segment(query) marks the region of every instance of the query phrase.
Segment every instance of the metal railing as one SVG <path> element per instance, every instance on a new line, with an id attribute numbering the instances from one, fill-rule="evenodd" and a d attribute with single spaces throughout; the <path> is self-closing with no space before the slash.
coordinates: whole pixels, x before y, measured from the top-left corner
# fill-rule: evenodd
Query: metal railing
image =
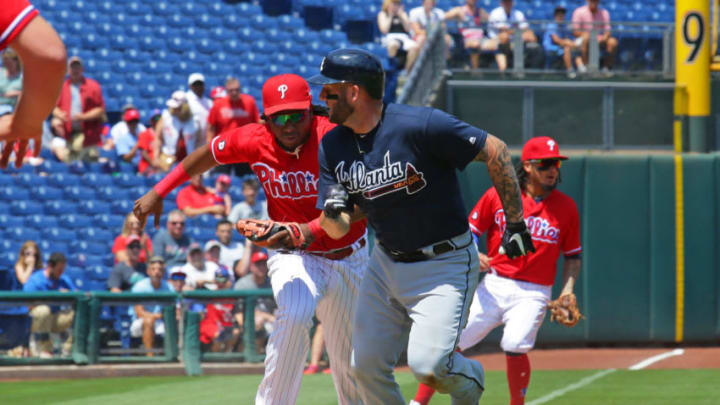
<path id="1" fill-rule="evenodd" d="M 432 104 L 432 98 L 443 78 L 443 74 L 446 70 L 447 65 L 446 60 L 447 47 L 444 39 L 446 32 L 442 24 L 434 24 L 430 29 L 425 44 L 412 68 L 407 80 L 398 98 L 397 102 L 402 104 L 419 105 L 425 106 Z"/>

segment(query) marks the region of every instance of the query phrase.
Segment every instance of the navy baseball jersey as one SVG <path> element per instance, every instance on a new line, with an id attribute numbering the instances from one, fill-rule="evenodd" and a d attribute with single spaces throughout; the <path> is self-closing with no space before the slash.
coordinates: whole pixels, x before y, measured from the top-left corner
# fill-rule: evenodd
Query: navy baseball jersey
<path id="1" fill-rule="evenodd" d="M 369 134 L 356 134 L 348 127 L 338 126 L 325 135 L 318 153 L 320 169 L 318 207 L 323 208 L 327 187 L 338 183 L 346 188 L 350 196 L 350 202 L 359 206 L 366 214 L 379 242 L 386 248 L 403 252 L 410 252 L 427 245 L 457 236 L 468 230 L 466 211 L 461 196 L 456 170 L 462 170 L 483 148 L 488 133 L 437 109 L 388 103 L 384 108 L 380 123 Z"/>

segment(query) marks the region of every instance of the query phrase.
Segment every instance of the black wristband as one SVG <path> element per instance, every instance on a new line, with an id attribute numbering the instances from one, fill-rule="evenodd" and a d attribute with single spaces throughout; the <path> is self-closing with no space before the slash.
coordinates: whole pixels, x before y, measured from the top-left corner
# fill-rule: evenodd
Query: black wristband
<path id="1" fill-rule="evenodd" d="M 522 222 L 507 222 L 506 227 L 507 230 L 513 233 L 516 233 L 524 231 L 526 229 L 526 225 L 524 221 L 520 221 Z"/>

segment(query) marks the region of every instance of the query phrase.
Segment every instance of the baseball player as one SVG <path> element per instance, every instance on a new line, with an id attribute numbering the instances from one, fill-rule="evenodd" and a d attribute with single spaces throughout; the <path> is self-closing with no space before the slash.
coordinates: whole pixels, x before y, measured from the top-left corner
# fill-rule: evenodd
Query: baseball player
<path id="1" fill-rule="evenodd" d="M 22 94 L 12 114 L 8 114 L 0 117 L 0 141 L 5 141 L 0 160 L 0 167 L 6 168 L 16 141 L 19 147 L 16 153 L 16 167 L 21 167 L 30 139 L 34 139 L 34 155 L 39 154 L 41 146 L 42 123 L 55 105 L 66 70 L 66 53 L 64 45 L 55 30 L 39 15 L 37 10 L 26 0 L 5 0 L 0 8 L 0 50 L 10 46 L 16 51 L 23 64 L 23 85 Z"/>
<path id="2" fill-rule="evenodd" d="M 478 287 L 470 311 L 468 323 L 461 335 L 458 346 L 462 351 L 478 344 L 493 328 L 505 324 L 501 346 L 506 355 L 507 376 L 510 393 L 510 405 L 523 405 L 530 377 L 530 365 L 527 353 L 533 348 L 538 331 L 543 321 L 555 277 L 557 260 L 562 252 L 564 256 L 563 271 L 564 284 L 560 296 L 572 296 L 574 301 L 573 289 L 581 268 L 581 247 L 579 235 L 579 216 L 575 202 L 568 196 L 555 189 L 559 181 L 561 161 L 568 158 L 560 155 L 557 142 L 548 137 L 534 137 L 524 145 L 517 172 L 522 190 L 524 215 L 537 252 L 530 256 L 512 259 L 498 253 L 503 233 L 506 227 L 506 218 L 497 190 L 493 187 L 485 193 L 469 215 L 470 228 L 475 235 L 487 234 L 487 256 L 480 253 L 480 269 L 488 272 Z M 427 405 L 434 391 L 430 386 L 420 385 L 413 404 Z"/>
<path id="3" fill-rule="evenodd" d="M 310 78 L 310 82 L 324 85 L 319 98 L 326 101 L 332 122 L 340 124 L 323 138 L 319 151 L 320 171 L 318 206 L 324 210 L 319 222 L 322 229 L 334 238 L 344 237 L 357 219 L 366 216 L 376 233 L 376 245 L 360 289 L 353 329 L 352 369 L 365 404 L 404 405 L 404 400 L 393 375 L 393 369 L 406 346 L 409 366 L 417 379 L 451 395 L 453 405 L 477 404 L 484 389 L 484 372 L 481 364 L 454 352 L 473 294 L 479 280 L 479 260 L 465 217 L 456 171 L 474 160 L 487 162 L 490 174 L 509 219 L 502 244 L 509 257 L 523 256 L 533 249 L 531 238 L 525 226 L 519 188 L 506 145 L 496 137 L 436 109 L 383 103 L 384 73 L 380 61 L 371 53 L 355 49 L 338 49 L 324 57 L 320 74 Z"/>
<path id="4" fill-rule="evenodd" d="M 321 234 L 302 250 L 286 249 L 271 251 L 268 266 L 274 296 L 278 306 L 277 320 L 266 349 L 265 374 L 257 393 L 256 404 L 286 405 L 295 403 L 309 346 L 309 333 L 313 315 L 317 314 L 327 330 L 327 346 L 335 385 L 340 404 L 361 404 L 354 380 L 350 376 L 350 336 L 358 286 L 367 265 L 366 222 L 362 221 L 354 224 L 343 238 L 336 240 Z M 150 191 L 135 203 L 134 213 L 143 223 L 149 214 L 154 214 L 157 227 L 162 210 L 162 198 L 192 176 L 208 170 L 217 165 L 244 162 L 248 162 L 264 188 L 268 201 L 268 213 L 271 220 L 307 222 L 317 218 L 321 211 L 316 209 L 318 172 L 317 152 L 320 140 L 333 126 L 326 117 L 315 114 L 308 82 L 296 75 L 287 74 L 269 78 L 262 87 L 265 124 L 250 124 L 222 133 L 186 158 Z"/>

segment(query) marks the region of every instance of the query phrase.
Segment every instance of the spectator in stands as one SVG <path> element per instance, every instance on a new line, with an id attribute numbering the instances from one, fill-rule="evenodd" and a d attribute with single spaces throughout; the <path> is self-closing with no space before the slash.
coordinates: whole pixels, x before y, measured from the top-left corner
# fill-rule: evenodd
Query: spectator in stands
<path id="1" fill-rule="evenodd" d="M 419 53 L 420 48 L 417 43 L 411 37 L 411 26 L 408 15 L 405 11 L 401 0 L 384 0 L 381 10 L 378 14 L 377 19 L 378 28 L 382 36 L 382 44 L 387 49 L 389 58 L 405 58 L 405 72 L 409 72 L 413 64 Z M 405 52 L 402 55 L 400 51 Z"/>
<path id="2" fill-rule="evenodd" d="M 129 310 L 133 320 L 130 327 L 130 333 L 132 337 L 142 337 L 142 341 L 149 357 L 155 355 L 152 351 L 156 336 L 163 336 L 165 332 L 165 327 L 163 317 L 162 305 L 156 304 L 150 305 L 136 305 Z M 130 291 L 134 293 L 145 293 L 172 292 L 173 290 L 168 283 L 164 280 L 165 264 L 163 257 L 159 256 L 154 256 L 150 258 L 147 270 L 148 277 L 141 280 L 134 284 Z"/>
<path id="3" fill-rule="evenodd" d="M 227 220 L 220 220 L 216 226 L 216 234 L 219 244 L 220 250 L 219 259 L 219 263 L 232 270 L 236 277 L 239 278 L 246 274 L 238 270 L 241 268 L 240 262 L 243 257 L 243 253 L 245 249 L 241 243 L 232 240 L 233 232 L 233 224 Z"/>
<path id="4" fill-rule="evenodd" d="M 229 192 L 232 180 L 230 176 L 226 174 L 220 174 L 216 180 L 215 187 L 210 189 L 217 197 L 215 203 L 217 205 L 221 205 L 225 208 L 225 212 L 221 216 L 226 217 L 230 214 L 232 207 L 232 198 Z"/>
<path id="5" fill-rule="evenodd" d="M 257 198 L 260 186 L 256 178 L 249 178 L 244 181 L 242 187 L 242 193 L 245 200 L 235 205 L 228 216 L 228 220 L 233 224 L 242 219 L 252 218 L 257 219 L 268 219 L 267 204 L 266 200 L 260 201 Z"/>
<path id="6" fill-rule="evenodd" d="M 116 237 L 113 244 L 112 252 L 115 257 L 115 263 L 125 262 L 127 265 L 131 265 L 129 261 L 126 248 L 128 239 L 133 236 L 139 238 L 141 245 L 138 258 L 138 263 L 146 263 L 147 259 L 152 255 L 153 249 L 153 242 L 140 226 L 140 222 L 132 212 L 127 214 L 123 224 L 121 234 Z"/>
<path id="7" fill-rule="evenodd" d="M 163 111 L 161 118 L 156 124 L 155 133 L 157 134 L 155 143 L 154 156 L 158 157 L 158 165 L 165 171 L 169 170 L 173 163 L 181 160 L 195 149 L 202 141 L 200 137 L 201 133 L 199 124 L 194 118 L 186 97 L 186 93 L 182 91 L 175 91 L 170 99 L 165 102 L 168 109 Z"/>
<path id="8" fill-rule="evenodd" d="M 200 339 L 202 343 L 209 346 L 210 351 L 215 352 L 232 352 L 240 337 L 240 329 L 235 319 L 238 318 L 242 323 L 242 316 L 236 303 L 224 301 L 212 303 L 207 305 L 205 314 L 200 324 Z M 214 280 L 218 290 L 224 290 L 232 287 L 231 275 L 227 269 L 223 267 L 218 269 L 215 273 Z"/>
<path id="9" fill-rule="evenodd" d="M 208 240 L 205 244 L 203 249 L 205 253 L 205 260 L 212 262 L 216 264 L 220 267 L 227 267 L 220 264 L 219 257 L 220 259 L 220 249 L 221 251 L 220 243 L 216 240 Z"/>
<path id="10" fill-rule="evenodd" d="M 171 270 L 177 266 L 181 266 L 185 264 L 189 247 L 192 241 L 189 236 L 185 233 L 186 217 L 180 210 L 174 210 L 169 213 L 167 221 L 167 229 L 159 230 L 155 235 L 152 241 L 154 254 L 163 258 L 164 266 Z"/>
<path id="11" fill-rule="evenodd" d="M 485 51 L 489 52 L 497 50 L 497 42 L 490 40 L 485 35 L 482 25 L 488 21 L 488 13 L 482 8 L 478 6 L 476 0 L 466 0 L 466 5 L 455 7 L 446 12 L 444 18 L 446 21 L 453 20 L 457 21 L 459 31 L 463 38 L 464 46 L 470 54 L 470 62 L 473 69 L 479 68 L 480 64 L 480 52 Z"/>
<path id="12" fill-rule="evenodd" d="M 213 105 L 208 117 L 208 122 L 206 134 L 207 143 L 209 144 L 213 138 L 223 132 L 237 128 L 247 124 L 260 122 L 260 114 L 255 100 L 252 96 L 245 94 L 241 94 L 241 88 L 239 80 L 233 77 L 226 79 L 225 90 L 227 97 L 217 99 Z M 230 174 L 233 170 L 236 176 L 243 176 L 252 173 L 252 171 L 247 163 L 241 163 L 229 165 L 220 165 L 213 171 Z"/>
<path id="13" fill-rule="evenodd" d="M 137 143 L 140 154 L 140 160 L 138 166 L 138 171 L 140 174 L 149 175 L 153 174 L 162 170 L 162 167 L 154 157 L 154 143 L 156 140 L 155 127 L 161 116 L 161 110 L 154 110 L 148 122 L 148 124 L 145 130 L 139 134 Z"/>
<path id="14" fill-rule="evenodd" d="M 53 115 L 51 125 L 56 134 L 65 139 L 69 146 L 71 160 L 92 160 L 96 161 L 100 155 L 98 149 L 102 141 L 102 127 L 106 120 L 105 111 L 105 104 L 101 87 L 97 81 L 84 76 L 84 70 L 82 60 L 77 56 L 72 56 L 69 61 L 69 77 L 63 85 Z"/>
<path id="15" fill-rule="evenodd" d="M 186 95 L 190 109 L 195 120 L 198 123 L 201 135 L 205 135 L 208 124 L 209 112 L 213 105 L 213 100 L 205 96 L 205 78 L 203 74 L 199 73 L 191 73 L 188 78 L 188 85 L 189 89 L 186 93 Z M 204 140 L 200 139 L 198 145 L 199 147 Z"/>
<path id="16" fill-rule="evenodd" d="M 180 190 L 177 196 L 176 200 L 178 208 L 188 217 L 194 217 L 199 215 L 208 214 L 214 215 L 217 217 L 224 217 L 225 213 L 225 209 L 224 200 L 215 194 L 211 189 L 204 186 L 201 174 L 191 177 L 189 185 Z M 222 204 L 216 204 L 216 201 L 222 201 Z"/>
<path id="17" fill-rule="evenodd" d="M 139 164 L 140 159 L 139 146 L 139 135 L 146 130 L 145 126 L 140 122 L 140 113 L 136 108 L 132 107 L 125 110 L 122 117 L 122 120 L 111 127 L 109 141 L 113 146 L 118 157 L 127 162 L 132 162 Z"/>
<path id="18" fill-rule="evenodd" d="M 16 52 L 9 47 L 2 53 L 2 68 L 0 68 L 0 116 L 12 113 L 22 92 L 22 68 L 20 60 Z"/>
<path id="19" fill-rule="evenodd" d="M 186 284 L 190 289 L 206 289 L 215 290 L 214 277 L 215 273 L 219 268 L 218 264 L 205 260 L 202 246 L 198 243 L 194 243 L 190 246 L 187 258 L 187 262 L 182 268 L 187 275 Z"/>
<path id="20" fill-rule="evenodd" d="M 603 71 L 609 71 L 613 66 L 618 43 L 617 39 L 611 36 L 610 15 L 606 9 L 599 6 L 599 0 L 586 0 L 587 4 L 574 10 L 571 20 L 573 27 L 573 33 L 581 42 L 580 46 L 583 63 L 588 65 L 589 48 L 591 29 L 595 28 L 598 32 L 597 37 L 598 42 L 601 49 L 605 49 L 607 56 L 604 60 Z"/>
<path id="21" fill-rule="evenodd" d="M 576 76 L 573 66 L 573 53 L 579 49 L 575 40 L 567 28 L 565 24 L 566 9 L 560 5 L 554 8 L 554 22 L 549 24 L 546 28 L 543 40 L 543 46 L 549 57 L 556 58 L 561 57 L 567 72 L 569 78 L 575 78 Z M 585 72 L 586 68 L 580 56 L 576 54 L 575 61 L 578 71 Z"/>
<path id="22" fill-rule="evenodd" d="M 31 355 L 45 358 L 52 357 L 53 344 L 49 333 L 56 333 L 67 336 L 62 346 L 62 356 L 69 356 L 72 346 L 72 334 L 67 333 L 73 323 L 74 311 L 65 307 L 42 305 L 36 305 L 29 310 L 32 318 L 30 350 Z M 75 287 L 70 278 L 63 274 L 65 270 L 67 260 L 63 253 L 51 253 L 47 266 L 44 270 L 33 272 L 23 287 L 24 292 L 41 292 L 54 291 L 67 292 L 74 291 Z"/>
<path id="23" fill-rule="evenodd" d="M 180 292 L 188 290 L 186 286 L 186 280 L 187 276 L 184 271 L 182 267 L 176 267 L 170 272 L 169 279 L 169 283 L 175 292 Z"/>
<path id="24" fill-rule="evenodd" d="M 520 29 L 522 38 L 524 44 L 533 43 L 537 44 L 537 39 L 534 33 L 529 27 L 524 15 L 521 11 L 514 8 L 514 0 L 500 0 L 500 6 L 491 11 L 488 18 L 488 36 L 494 42 L 487 46 L 491 48 L 496 45 L 498 51 L 495 56 L 496 62 L 500 71 L 505 71 L 508 65 L 508 58 L 512 58 L 512 48 L 513 50 L 512 38 L 516 30 Z"/>
<path id="25" fill-rule="evenodd" d="M 271 288 L 268 272 L 267 261 L 268 257 L 265 252 L 260 251 L 252 254 L 250 262 L 250 273 L 235 282 L 234 287 L 235 290 L 244 290 L 267 289 Z M 272 297 L 262 297 L 257 300 L 254 313 L 255 321 L 255 328 L 256 332 L 264 331 L 268 334 L 272 332 L 275 317 L 274 312 L 277 307 Z M 264 344 L 259 344 L 258 347 L 264 347 Z M 243 324 L 242 320 L 238 320 L 240 324 Z M 241 310 L 240 314 L 245 314 Z"/>
<path id="26" fill-rule="evenodd" d="M 426 40 L 428 34 L 428 30 L 433 26 L 440 24 L 444 24 L 445 12 L 439 8 L 436 7 L 436 0 L 423 0 L 422 5 L 414 8 L 410 10 L 409 19 L 414 36 L 413 39 L 417 42 L 419 49 L 422 49 Z M 448 50 L 452 45 L 453 41 L 449 34 L 445 34 L 445 40 Z"/>
<path id="27" fill-rule="evenodd" d="M 41 252 L 38 246 L 34 241 L 29 240 L 24 242 L 20 249 L 17 261 L 14 267 L 16 277 L 21 286 L 25 284 L 33 272 L 42 268 L 43 265 Z"/>
<path id="28" fill-rule="evenodd" d="M 117 262 L 110 273 L 107 283 L 108 287 L 111 292 L 118 292 L 127 291 L 131 289 L 133 285 L 147 276 L 146 264 L 139 262 L 139 256 L 142 249 L 141 238 L 134 234 L 125 238 L 126 244 L 125 253 L 126 251 L 126 260 Z"/>

